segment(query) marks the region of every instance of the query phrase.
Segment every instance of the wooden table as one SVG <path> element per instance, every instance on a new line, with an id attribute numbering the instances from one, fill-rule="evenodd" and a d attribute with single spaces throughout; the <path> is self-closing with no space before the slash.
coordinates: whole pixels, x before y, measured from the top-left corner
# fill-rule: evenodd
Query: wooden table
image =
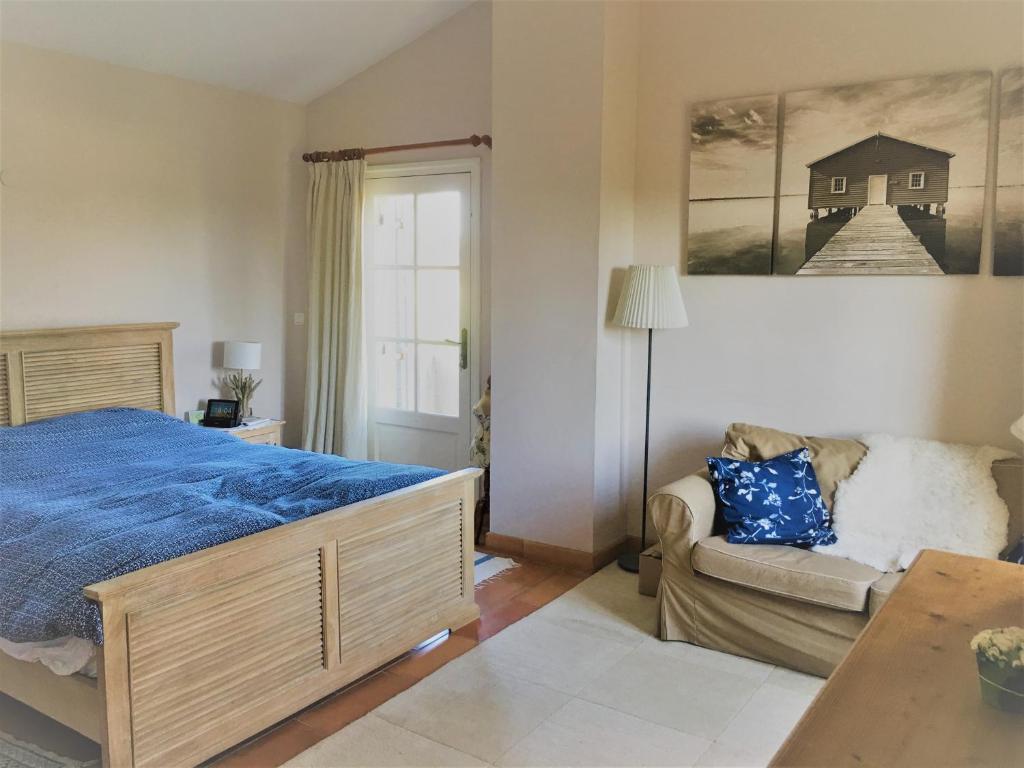
<path id="1" fill-rule="evenodd" d="M 1024 766 L 1024 715 L 999 711 L 981 702 L 975 657 L 968 644 L 980 629 L 1024 625 L 1024 567 L 1008 563 L 927 550 L 922 552 L 884 606 L 876 614 L 773 759 L 771 766 L 897 766 L 908 768 L 942 766 Z"/>

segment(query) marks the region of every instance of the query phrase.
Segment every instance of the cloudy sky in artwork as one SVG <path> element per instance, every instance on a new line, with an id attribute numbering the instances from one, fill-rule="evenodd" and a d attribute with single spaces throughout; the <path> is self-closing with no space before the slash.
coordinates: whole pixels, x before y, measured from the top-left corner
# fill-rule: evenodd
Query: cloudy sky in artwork
<path id="1" fill-rule="evenodd" d="M 956 153 L 950 164 L 950 187 L 983 185 L 985 180 L 991 75 L 985 71 L 878 82 L 788 93 L 785 97 L 783 136 L 781 194 L 807 194 L 809 172 L 805 165 L 879 132 L 902 139 Z"/>
<path id="2" fill-rule="evenodd" d="M 690 200 L 772 196 L 774 191 L 777 121 L 777 97 L 772 95 L 697 103 L 690 107 Z"/>
<path id="3" fill-rule="evenodd" d="M 1014 68 L 1003 73 L 1001 78 L 1000 97 L 1000 116 L 997 182 L 1000 186 L 1021 185 L 1024 181 L 1024 68 Z"/>

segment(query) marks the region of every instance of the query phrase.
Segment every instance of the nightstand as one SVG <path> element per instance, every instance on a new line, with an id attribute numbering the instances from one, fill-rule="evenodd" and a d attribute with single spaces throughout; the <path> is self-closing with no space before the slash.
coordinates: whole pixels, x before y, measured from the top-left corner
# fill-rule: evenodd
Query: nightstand
<path id="1" fill-rule="evenodd" d="M 264 424 L 253 427 L 240 426 L 226 430 L 226 431 L 242 440 L 254 444 L 281 445 L 282 437 L 282 428 L 286 422 L 282 420 L 271 420 L 270 424 Z"/>

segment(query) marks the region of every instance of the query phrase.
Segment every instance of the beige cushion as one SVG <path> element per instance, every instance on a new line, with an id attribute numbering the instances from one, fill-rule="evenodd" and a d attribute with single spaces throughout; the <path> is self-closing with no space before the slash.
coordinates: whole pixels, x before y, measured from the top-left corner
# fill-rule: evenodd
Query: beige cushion
<path id="1" fill-rule="evenodd" d="M 869 614 L 873 616 L 882 606 L 888 599 L 892 592 L 902 579 L 904 572 L 887 572 L 871 586 L 869 593 L 869 599 L 868 604 Z"/>
<path id="2" fill-rule="evenodd" d="M 849 477 L 866 453 L 866 446 L 855 440 L 802 436 L 773 429 L 734 422 L 728 427 L 722 452 L 724 457 L 748 461 L 764 461 L 803 447 L 808 448 L 811 461 L 825 501 L 831 511 L 837 484 Z"/>
<path id="3" fill-rule="evenodd" d="M 883 574 L 875 569 L 847 559 L 782 545 L 730 544 L 723 535 L 701 540 L 694 548 L 692 559 L 694 569 L 703 574 L 758 590 L 805 602 L 850 611 L 862 611 L 866 608 L 869 589 Z"/>

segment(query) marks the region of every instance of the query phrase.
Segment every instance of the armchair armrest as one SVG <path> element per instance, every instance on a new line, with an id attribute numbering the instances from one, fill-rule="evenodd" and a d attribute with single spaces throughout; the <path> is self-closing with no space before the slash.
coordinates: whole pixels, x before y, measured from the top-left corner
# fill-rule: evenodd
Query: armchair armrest
<path id="1" fill-rule="evenodd" d="M 688 573 L 692 573 L 691 550 L 697 542 L 712 535 L 716 507 L 713 489 L 707 475 L 706 469 L 660 488 L 651 496 L 648 506 L 652 521 L 661 541 L 663 553 L 663 562 L 667 565 L 671 563 Z"/>

